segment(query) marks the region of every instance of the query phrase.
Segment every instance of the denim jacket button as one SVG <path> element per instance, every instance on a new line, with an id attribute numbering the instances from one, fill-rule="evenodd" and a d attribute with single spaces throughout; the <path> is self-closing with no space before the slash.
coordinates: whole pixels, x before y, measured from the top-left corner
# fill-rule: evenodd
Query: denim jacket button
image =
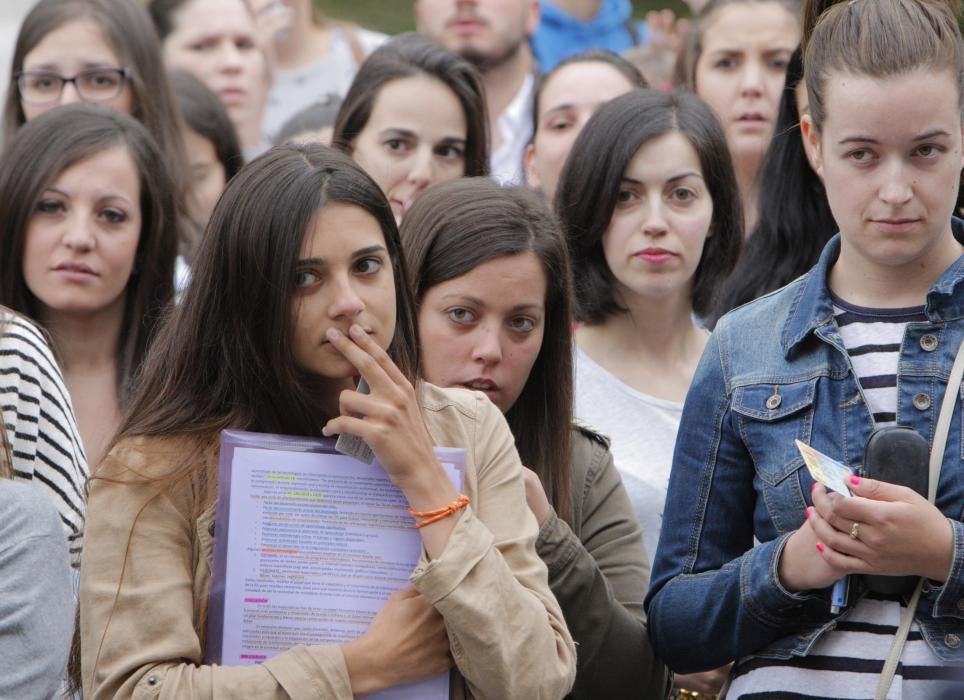
<path id="1" fill-rule="evenodd" d="M 928 395 L 923 393 L 918 393 L 913 398 L 913 404 L 917 409 L 922 411 L 931 408 L 931 400 Z"/>
<path id="2" fill-rule="evenodd" d="M 931 334 L 926 334 L 920 338 L 920 347 L 926 352 L 932 352 L 938 348 L 938 340 L 936 336 Z"/>
<path id="3" fill-rule="evenodd" d="M 765 404 L 767 408 L 772 411 L 778 409 L 782 402 L 782 397 L 778 394 L 773 394 L 766 400 Z"/>
<path id="4" fill-rule="evenodd" d="M 945 645 L 951 648 L 958 648 L 961 643 L 961 639 L 959 635 L 952 633 L 948 633 L 944 638 Z"/>
<path id="5" fill-rule="evenodd" d="M 152 675 L 147 678 L 147 684 L 151 686 L 156 686 L 159 681 L 158 677 L 156 675 Z"/>

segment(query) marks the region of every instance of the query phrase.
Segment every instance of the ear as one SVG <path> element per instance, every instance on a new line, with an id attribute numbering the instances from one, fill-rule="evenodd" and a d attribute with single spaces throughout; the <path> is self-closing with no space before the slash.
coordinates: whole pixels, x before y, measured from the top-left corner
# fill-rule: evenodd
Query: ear
<path id="1" fill-rule="evenodd" d="M 534 145 L 531 143 L 526 146 L 523 157 L 523 163 L 525 174 L 525 181 L 527 186 L 534 191 L 541 191 L 542 189 L 540 180 L 534 166 L 535 154 Z"/>
<path id="2" fill-rule="evenodd" d="M 823 168 L 822 147 L 819 133 L 814 124 L 811 115 L 808 113 L 802 116 L 800 122 L 801 134 L 805 151 L 808 159 L 813 169 L 822 180 L 823 177 Z"/>
<path id="3" fill-rule="evenodd" d="M 529 10 L 527 14 L 526 25 L 526 34 L 530 37 L 535 34 L 540 22 L 540 7 L 539 0 L 530 0 L 529 5 Z"/>

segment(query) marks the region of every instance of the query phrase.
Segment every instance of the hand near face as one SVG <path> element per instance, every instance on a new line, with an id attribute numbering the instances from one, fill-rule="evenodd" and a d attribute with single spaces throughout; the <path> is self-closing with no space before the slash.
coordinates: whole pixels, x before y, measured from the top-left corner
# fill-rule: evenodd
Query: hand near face
<path id="1" fill-rule="evenodd" d="M 923 576 L 939 582 L 946 580 L 952 564 L 953 532 L 949 521 L 933 504 L 911 489 L 877 480 L 853 477 L 850 487 L 855 497 L 847 498 L 835 493 L 829 493 L 819 484 L 813 491 L 814 508 L 810 509 L 808 521 L 823 549 L 821 557 L 831 567 L 848 573 Z M 853 524 L 858 523 L 857 538 L 851 536 Z"/>
<path id="2" fill-rule="evenodd" d="M 433 606 L 413 588 L 406 588 L 391 595 L 382 609 L 378 612 L 364 635 L 344 646 L 343 649 L 354 695 L 366 695 L 392 686 L 420 681 L 443 673 L 453 666 L 447 634 L 443 619 Z"/>

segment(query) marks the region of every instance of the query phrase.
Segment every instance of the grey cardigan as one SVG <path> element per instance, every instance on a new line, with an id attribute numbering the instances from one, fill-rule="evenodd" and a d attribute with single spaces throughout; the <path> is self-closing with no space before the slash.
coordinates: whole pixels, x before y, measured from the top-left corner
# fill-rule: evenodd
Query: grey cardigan
<path id="1" fill-rule="evenodd" d="M 670 689 L 671 675 L 663 663 L 656 658 L 647 634 L 643 601 L 648 588 L 650 569 L 641 530 L 604 437 L 579 425 L 573 427 L 571 455 L 573 528 L 552 512 L 541 526 L 536 545 L 538 554 L 547 565 L 550 588 L 557 598 L 577 648 L 577 677 L 569 699 L 591 698 L 595 700 L 634 698 L 657 699 L 666 697 Z"/>

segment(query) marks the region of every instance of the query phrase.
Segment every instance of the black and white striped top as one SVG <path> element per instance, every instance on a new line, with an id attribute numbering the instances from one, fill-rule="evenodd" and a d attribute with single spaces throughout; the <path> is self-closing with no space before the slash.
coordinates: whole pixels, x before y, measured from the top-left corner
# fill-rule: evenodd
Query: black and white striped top
<path id="1" fill-rule="evenodd" d="M 888 309 L 870 309 L 853 305 L 831 295 L 834 303 L 834 315 L 854 370 L 877 428 L 896 425 L 897 389 L 897 375 L 901 345 L 907 324 L 911 322 L 927 322 L 924 306 Z"/>
<path id="2" fill-rule="evenodd" d="M 814 700 L 851 699 L 870 700 L 875 697 L 879 677 L 905 607 L 900 601 L 869 594 L 842 615 L 835 628 L 821 636 L 806 657 L 781 660 L 752 656 L 740 660 L 734 668 L 726 698 L 749 700 Z M 870 309 L 853 305 L 834 297 L 835 318 L 855 373 L 878 428 L 896 424 L 897 383 L 900 349 L 907 323 L 926 320 L 923 306 L 897 309 Z M 918 625 L 913 623 L 889 696 L 889 700 L 939 700 L 964 697 L 961 670 L 942 665 L 924 640 Z"/>
<path id="3" fill-rule="evenodd" d="M 82 543 L 85 503 L 84 491 L 88 468 L 71 403 L 61 372 L 44 337 L 38 329 L 22 318 L 0 308 L 0 321 L 3 325 L 0 337 L 0 406 L 8 439 L 10 443 L 15 479 L 31 482 L 50 496 L 58 512 L 68 538 L 73 563 L 78 566 Z"/>

